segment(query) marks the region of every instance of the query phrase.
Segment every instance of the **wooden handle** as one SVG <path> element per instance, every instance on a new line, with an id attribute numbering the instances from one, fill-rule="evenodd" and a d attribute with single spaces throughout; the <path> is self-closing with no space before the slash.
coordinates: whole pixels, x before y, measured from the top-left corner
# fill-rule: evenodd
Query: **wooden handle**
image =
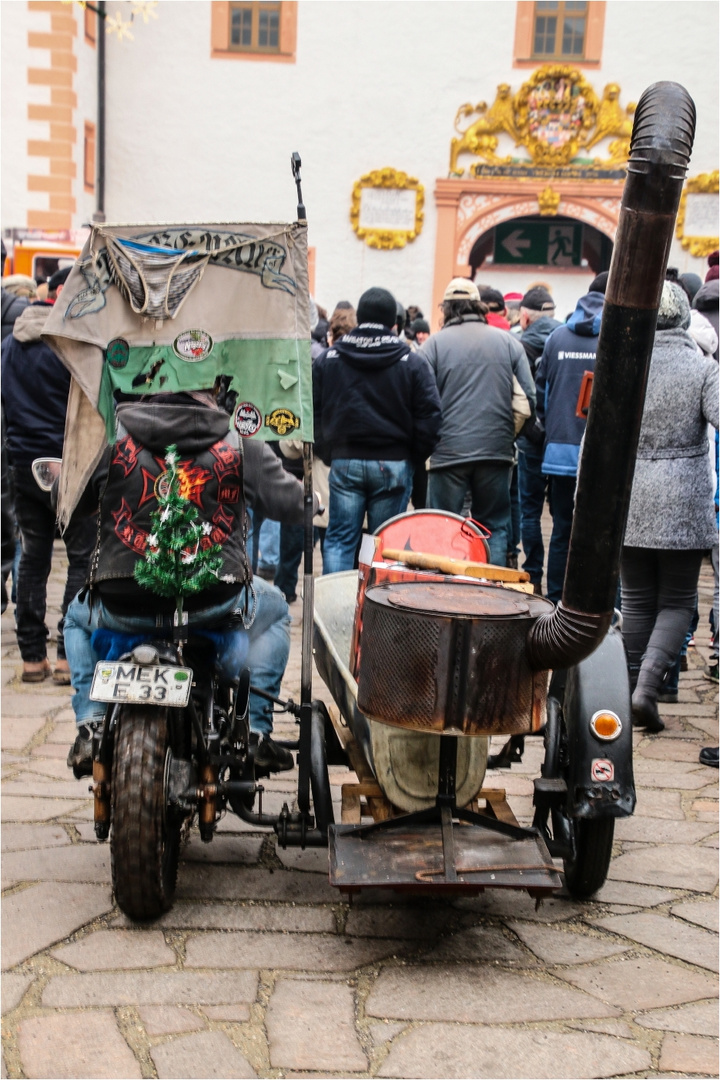
<path id="1" fill-rule="evenodd" d="M 393 561 L 398 561 L 419 569 L 434 569 L 447 574 L 468 576 L 496 581 L 517 582 L 528 582 L 531 576 L 526 572 L 484 563 L 458 560 L 433 554 L 394 549 L 384 549 L 382 553 L 383 558 Z"/>

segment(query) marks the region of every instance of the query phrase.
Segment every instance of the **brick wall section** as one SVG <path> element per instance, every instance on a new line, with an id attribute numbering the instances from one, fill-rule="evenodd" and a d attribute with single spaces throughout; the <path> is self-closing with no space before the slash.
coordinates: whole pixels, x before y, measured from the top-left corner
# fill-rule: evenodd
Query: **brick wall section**
<path id="1" fill-rule="evenodd" d="M 73 9 L 55 0 L 28 0 L 29 11 L 43 12 L 46 16 L 49 32 L 28 31 L 28 44 L 31 48 L 47 50 L 47 66 L 28 68 L 28 84 L 49 87 L 49 104 L 28 104 L 28 120 L 44 126 L 35 130 L 37 137 L 28 139 L 28 153 L 30 157 L 48 160 L 48 172 L 40 172 L 42 165 L 38 162 L 38 174 L 30 173 L 27 179 L 28 192 L 47 192 L 48 205 L 46 210 L 28 210 L 27 226 L 31 228 L 68 229 L 72 227 L 72 216 L 76 209 L 73 187 L 77 172 L 76 156 L 77 130 L 73 123 L 73 114 L 78 102 L 73 83 L 78 61 L 74 51 L 77 27 Z"/>

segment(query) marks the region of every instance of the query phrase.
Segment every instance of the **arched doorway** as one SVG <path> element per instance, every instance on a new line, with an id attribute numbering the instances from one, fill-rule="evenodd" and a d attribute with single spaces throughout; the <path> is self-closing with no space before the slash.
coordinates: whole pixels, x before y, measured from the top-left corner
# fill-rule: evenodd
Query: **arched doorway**
<path id="1" fill-rule="evenodd" d="M 610 267 L 613 245 L 611 238 L 592 225 L 566 215 L 543 216 L 539 213 L 514 218 L 490 228 L 476 239 L 468 255 L 469 276 L 480 285 L 490 285 L 505 294 L 512 292 L 522 294 L 540 281 L 549 289 L 555 300 L 557 318 L 563 318 L 572 310 L 578 297 L 584 293 L 591 278 Z"/>
<path id="2" fill-rule="evenodd" d="M 551 285 L 558 304 L 558 312 L 564 316 L 598 270 L 607 268 L 617 227 L 623 184 L 620 180 L 587 180 L 543 179 L 530 176 L 526 178 L 455 178 L 438 180 L 436 185 L 437 227 L 433 303 L 434 328 L 439 325 L 438 308 L 448 281 L 455 276 L 471 277 L 482 271 L 483 282 L 505 291 L 521 291 L 523 283 L 542 280 Z M 548 225 L 581 228 L 580 267 L 549 267 L 547 257 L 528 267 L 518 261 L 515 285 L 494 259 L 494 247 L 498 229 L 502 227 L 505 239 L 521 224 L 535 228 Z M 494 262 L 487 262 L 491 242 Z M 489 279 L 488 272 L 491 268 L 498 281 Z M 519 239 L 525 241 L 529 234 L 525 233 Z M 552 271 L 552 283 L 547 277 Z"/>

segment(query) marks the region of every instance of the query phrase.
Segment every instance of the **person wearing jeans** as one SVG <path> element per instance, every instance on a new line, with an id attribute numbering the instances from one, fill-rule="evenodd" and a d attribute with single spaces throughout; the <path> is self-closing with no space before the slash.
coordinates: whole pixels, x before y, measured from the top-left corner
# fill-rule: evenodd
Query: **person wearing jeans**
<path id="1" fill-rule="evenodd" d="M 323 574 L 332 573 L 352 568 L 355 564 L 358 547 L 366 514 L 368 531 L 373 534 L 384 522 L 406 510 L 412 488 L 413 470 L 410 461 L 347 459 L 333 459 L 329 480 L 330 497 L 329 506 L 329 524 L 323 549 Z"/>
<path id="2" fill-rule="evenodd" d="M 16 467 L 13 471 L 13 483 L 16 500 L 16 518 L 23 542 L 18 575 L 16 610 L 17 640 L 23 661 L 27 664 L 42 664 L 46 659 L 48 630 L 45 623 L 47 583 L 51 569 L 56 526 L 56 516 L 49 493 L 39 488 L 29 467 Z M 68 568 L 57 633 L 57 654 L 58 668 L 67 666 L 64 642 L 64 618 L 70 602 L 85 582 L 96 537 L 95 520 L 83 515 L 74 515 L 63 535 L 68 561 Z"/>
<path id="3" fill-rule="evenodd" d="M 429 472 L 428 493 L 429 505 L 434 508 L 441 508 L 452 513 L 462 514 L 466 491 L 471 493 L 471 517 L 480 522 L 491 534 L 487 540 L 490 563 L 500 566 L 506 565 L 511 533 L 510 485 L 512 465 L 506 462 L 483 461 L 459 464 L 453 467 L 433 469 Z"/>
<path id="4" fill-rule="evenodd" d="M 324 574 L 354 568 L 366 514 L 370 532 L 406 509 L 412 487 L 413 461 L 426 460 L 438 442 L 441 419 L 440 401 L 433 373 L 425 357 L 396 335 L 397 303 L 386 289 L 372 288 L 364 293 L 357 306 L 358 324 L 314 361 L 313 378 L 316 453 L 331 466 L 329 480 L 329 517 L 323 552 Z"/>

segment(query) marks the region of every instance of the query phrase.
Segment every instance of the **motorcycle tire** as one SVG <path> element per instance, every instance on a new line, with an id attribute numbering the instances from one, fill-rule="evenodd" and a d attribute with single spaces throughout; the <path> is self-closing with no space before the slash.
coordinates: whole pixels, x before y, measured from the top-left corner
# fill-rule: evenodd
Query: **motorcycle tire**
<path id="1" fill-rule="evenodd" d="M 566 887 L 573 897 L 579 899 L 587 899 L 599 890 L 606 881 L 611 859 L 615 822 L 613 818 L 586 819 L 574 818 L 571 823 L 574 832 L 575 856 L 572 860 L 565 859 L 564 863 Z"/>
<path id="2" fill-rule="evenodd" d="M 180 846 L 181 820 L 167 812 L 167 777 L 170 747 L 166 709 L 138 705 L 124 706 L 120 713 L 114 749 L 112 779 L 112 828 L 110 840 L 112 883 L 118 905 L 128 917 L 136 921 L 155 919 L 172 906 L 176 885 Z"/>

